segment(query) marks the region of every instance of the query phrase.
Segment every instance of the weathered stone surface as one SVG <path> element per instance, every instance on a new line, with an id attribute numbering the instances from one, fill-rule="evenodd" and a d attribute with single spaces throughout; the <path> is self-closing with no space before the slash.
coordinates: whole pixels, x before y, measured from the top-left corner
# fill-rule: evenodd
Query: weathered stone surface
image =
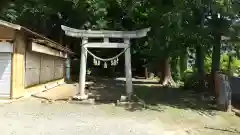
<path id="1" fill-rule="evenodd" d="M 219 95 L 218 99 L 219 109 L 221 109 L 223 111 L 231 111 L 231 96 L 232 92 L 230 84 L 228 77 L 229 76 L 227 76 L 223 74 L 219 74 L 218 76 L 219 80 L 219 86 L 220 84 L 219 91 Z"/>

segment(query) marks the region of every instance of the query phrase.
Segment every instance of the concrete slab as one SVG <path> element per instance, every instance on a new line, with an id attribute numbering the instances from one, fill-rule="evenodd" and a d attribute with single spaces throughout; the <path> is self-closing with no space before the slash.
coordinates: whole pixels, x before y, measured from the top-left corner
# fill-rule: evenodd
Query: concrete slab
<path id="1" fill-rule="evenodd" d="M 65 100 L 70 98 L 74 96 L 78 93 L 78 84 L 64 84 L 62 85 L 57 87 L 44 92 L 38 93 L 31 96 L 35 97 L 49 100 Z"/>

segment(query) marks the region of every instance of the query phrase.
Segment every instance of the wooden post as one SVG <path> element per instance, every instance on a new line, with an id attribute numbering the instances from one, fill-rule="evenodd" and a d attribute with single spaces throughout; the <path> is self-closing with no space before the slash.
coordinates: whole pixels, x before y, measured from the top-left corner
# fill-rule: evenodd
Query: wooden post
<path id="1" fill-rule="evenodd" d="M 126 92 L 129 99 L 131 99 L 132 94 L 133 92 L 132 81 L 132 77 L 131 62 L 131 58 L 130 43 L 130 39 L 124 39 L 124 43 L 128 44 L 129 46 L 130 47 L 126 50 L 125 55 L 125 66 L 126 82 Z"/>
<path id="2" fill-rule="evenodd" d="M 87 95 L 85 93 L 85 89 L 86 73 L 87 57 L 87 52 L 85 48 L 83 47 L 85 46 L 81 46 L 81 57 L 80 68 L 79 83 L 79 90 L 80 98 L 82 99 L 86 99 L 87 97 Z M 82 40 L 82 44 L 84 44 L 88 42 L 88 39 L 87 38 L 83 38 Z"/>
<path id="3" fill-rule="evenodd" d="M 13 51 L 12 64 L 12 85 L 11 98 L 17 98 L 23 96 L 24 96 L 25 92 L 25 88 L 24 90 L 25 84 L 25 62 L 26 44 L 26 35 L 25 35 L 20 32 L 16 32 L 16 35 L 13 47 L 14 47 Z"/>
<path id="4" fill-rule="evenodd" d="M 71 58 L 69 54 L 68 53 L 67 58 L 65 62 L 65 74 L 66 78 L 65 76 L 66 82 L 70 82 L 71 80 L 71 76 L 70 78 L 71 73 L 70 69 L 71 71 Z M 69 46 L 67 43 L 66 47 L 69 48 Z"/>
<path id="5" fill-rule="evenodd" d="M 65 76 L 66 82 L 70 82 L 71 78 L 70 80 L 70 74 L 71 70 L 70 72 L 71 64 L 70 65 L 71 61 L 69 54 L 68 57 L 69 58 L 67 58 L 65 63 L 66 65 L 65 71 L 66 69 L 65 73 L 66 77 Z"/>
<path id="6" fill-rule="evenodd" d="M 147 66 L 144 66 L 145 79 L 148 79 L 149 77 L 148 70 Z"/>
<path id="7" fill-rule="evenodd" d="M 109 38 L 104 38 L 104 42 L 107 43 L 109 43 Z"/>

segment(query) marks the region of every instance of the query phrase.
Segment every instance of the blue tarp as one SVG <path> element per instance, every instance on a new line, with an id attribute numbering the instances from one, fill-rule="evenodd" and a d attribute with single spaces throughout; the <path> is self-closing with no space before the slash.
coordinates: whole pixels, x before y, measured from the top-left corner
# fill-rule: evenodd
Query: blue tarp
<path id="1" fill-rule="evenodd" d="M 230 83 L 232 91 L 232 99 L 233 101 L 237 101 L 240 102 L 240 77 L 230 77 Z"/>

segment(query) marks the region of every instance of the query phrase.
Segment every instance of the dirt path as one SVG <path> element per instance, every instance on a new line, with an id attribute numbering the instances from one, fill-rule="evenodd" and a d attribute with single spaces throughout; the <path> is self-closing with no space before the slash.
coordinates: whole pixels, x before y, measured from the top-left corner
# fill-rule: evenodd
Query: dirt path
<path id="1" fill-rule="evenodd" d="M 164 132 L 160 125 L 161 123 L 152 120 L 150 121 L 148 117 L 136 118 L 133 114 L 129 113 L 124 116 L 124 111 L 115 110 L 111 106 L 107 105 L 95 106 L 87 106 L 76 104 L 71 104 L 60 102 L 56 102 L 52 104 L 41 103 L 39 100 L 32 99 L 31 101 L 24 101 L 18 102 L 0 107 L 0 117 L 2 122 L 0 123 L 1 129 L 1 134 L 6 135 L 14 135 L 12 134 L 21 135 L 31 134 L 38 135 L 81 135 L 123 135 L 134 135 L 143 134 L 156 135 Z M 120 115 L 121 112 L 123 115 Z"/>
<path id="2" fill-rule="evenodd" d="M 20 135 L 30 134 L 39 135 L 75 135 L 79 134 L 84 135 L 127 135 L 157 135 L 161 134 L 170 135 L 208 135 L 213 134 L 234 135 L 238 135 L 237 131 L 234 130 L 233 124 L 237 130 L 237 126 L 230 122 L 229 119 L 234 119 L 235 123 L 239 121 L 236 117 L 227 115 L 217 115 L 212 117 L 199 115 L 197 112 L 186 111 L 179 109 L 165 107 L 165 111 L 161 112 L 150 110 L 139 111 L 131 112 L 121 107 L 117 107 L 111 104 L 89 105 L 74 104 L 63 102 L 55 102 L 50 104 L 41 102 L 41 100 L 35 99 L 30 99 L 26 101 L 15 102 L 11 104 L 0 106 L 0 118 L 2 122 L 0 123 L 1 129 L 1 134 L 8 135 L 13 135 L 11 134 Z M 232 127 L 233 129 L 226 129 Z"/>
<path id="3" fill-rule="evenodd" d="M 240 118 L 230 114 L 213 111 L 198 101 L 197 96 L 189 94 L 184 94 L 185 92 L 174 89 L 164 89 L 155 82 L 153 81 L 134 80 L 135 93 L 147 102 L 148 107 L 147 109 L 131 108 L 115 106 L 113 101 L 119 98 L 119 96 L 124 90 L 124 82 L 118 80 L 111 82 L 107 80 L 103 80 L 98 82 L 89 92 L 100 99 L 107 99 L 111 98 L 110 102 L 101 102 L 102 100 L 97 101 L 97 104 L 93 105 L 84 105 L 77 102 L 71 102 L 59 101 L 51 103 L 42 102 L 42 99 L 32 98 L 26 100 L 3 105 L 0 106 L 0 118 L 2 122 L 0 123 L 1 131 L 0 133 L 4 135 L 24 135 L 28 134 L 41 135 L 97 135 L 151 135 L 211 135 L 215 134 L 224 135 L 240 135 Z M 58 90 L 63 90 L 60 88 L 49 93 L 54 96 L 54 98 L 58 97 Z M 66 92 L 68 87 L 63 87 L 64 91 L 60 92 L 61 94 Z M 44 92 L 45 97 L 49 95 Z M 68 86 L 72 89 L 74 86 Z"/>
<path id="4" fill-rule="evenodd" d="M 89 105 L 74 104 L 65 102 L 43 103 L 38 99 L 29 99 L 24 101 L 16 102 L 6 105 L 0 106 L 0 118 L 2 122 L 0 123 L 1 129 L 1 134 L 8 135 L 13 135 L 11 134 L 20 135 L 30 134 L 39 135 L 75 135 L 79 134 L 84 135 L 123 135 L 121 134 L 130 135 L 157 135 L 161 134 L 172 135 L 210 135 L 214 134 L 231 135 L 237 135 L 240 133 L 234 130 L 239 130 L 240 127 L 238 123 L 240 119 L 231 115 L 221 114 L 213 116 L 204 116 L 200 115 L 196 112 L 179 109 L 168 107 L 164 107 L 164 111 L 158 112 L 160 111 L 147 110 L 131 112 L 122 107 L 117 107 L 111 104 Z"/>

